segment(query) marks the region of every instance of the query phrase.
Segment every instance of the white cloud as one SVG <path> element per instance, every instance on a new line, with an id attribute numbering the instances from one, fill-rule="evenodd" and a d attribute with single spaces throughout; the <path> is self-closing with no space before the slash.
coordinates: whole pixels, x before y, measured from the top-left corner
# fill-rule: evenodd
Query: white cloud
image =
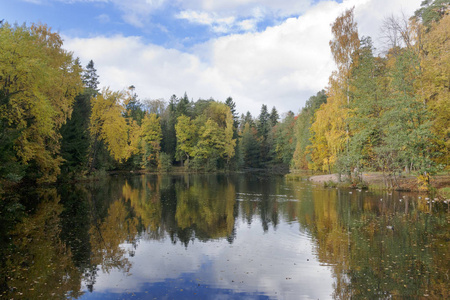
<path id="1" fill-rule="evenodd" d="M 235 23 L 235 18 L 231 16 L 232 17 L 227 17 L 221 18 L 214 14 L 209 13 L 205 12 L 201 12 L 188 10 L 189 11 L 182 11 L 176 15 L 177 18 L 187 20 L 188 22 L 198 24 L 210 26 L 214 32 L 223 33 L 227 33 L 231 31 L 234 23 Z"/>
<path id="2" fill-rule="evenodd" d="M 140 98 L 169 98 L 173 93 L 181 97 L 186 91 L 193 100 L 212 97 L 223 101 L 229 96 L 233 97 L 239 112 L 244 114 L 248 109 L 254 116 L 258 115 L 262 104 L 267 104 L 270 108 L 275 105 L 280 113 L 291 110 L 297 113 L 308 98 L 326 86 L 330 75 L 334 67 L 328 43 L 331 38 L 330 24 L 346 9 L 355 5 L 355 17 L 360 27 L 360 35 L 371 35 L 375 41 L 383 18 L 402 9 L 409 15 L 420 6 L 420 0 L 349 0 L 339 4 L 333 1 L 320 2 L 298 18 L 289 18 L 277 26 L 267 28 L 264 32 L 254 32 L 224 36 L 193 47 L 189 53 L 145 43 L 141 38 L 120 36 L 79 39 L 66 38 L 65 47 L 71 50 L 86 63 L 92 58 L 95 62 L 101 83 L 114 89 L 121 89 L 133 84 Z M 218 26 L 221 25 L 211 18 L 211 14 L 198 14 L 192 11 L 188 14 L 196 17 L 198 22 Z M 211 10 L 217 6 L 214 2 L 203 1 L 202 6 Z M 250 30 L 252 23 L 241 23 Z M 253 1 L 240 1 L 246 5 Z"/>
<path id="3" fill-rule="evenodd" d="M 102 14 L 96 17 L 96 18 L 99 22 L 105 24 L 103 23 L 108 23 L 110 22 L 110 18 L 109 15 L 105 14 Z"/>
<path id="4" fill-rule="evenodd" d="M 229 0 L 225 1 L 209 0 L 193 0 L 189 1 L 184 1 L 179 5 L 186 9 L 206 11 L 209 12 L 214 12 L 218 14 L 222 14 L 233 15 L 243 17 L 253 16 L 255 12 L 262 13 L 269 13 L 276 16 L 286 16 L 297 15 L 307 10 L 311 6 L 314 1 L 310 0 L 280 0 L 276 1 L 270 0 Z"/>
<path id="5" fill-rule="evenodd" d="M 124 21 L 134 26 L 139 27 L 144 27 L 145 21 L 149 19 L 150 14 L 163 7 L 166 1 L 167 0 L 135 0 L 131 1 L 115 0 L 109 0 L 109 2 L 112 2 L 117 8 L 123 12 L 123 17 Z"/>

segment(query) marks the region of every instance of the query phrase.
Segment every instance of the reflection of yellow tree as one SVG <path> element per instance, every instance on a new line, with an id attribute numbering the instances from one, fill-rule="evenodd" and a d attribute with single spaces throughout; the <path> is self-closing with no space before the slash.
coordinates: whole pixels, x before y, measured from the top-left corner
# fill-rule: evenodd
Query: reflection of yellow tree
<path id="1" fill-rule="evenodd" d="M 136 215 L 140 220 L 144 227 L 154 232 L 158 231 L 161 224 L 161 216 L 160 187 L 161 175 L 155 180 L 142 180 L 142 185 L 140 189 L 133 189 L 131 185 L 127 182 L 124 185 L 122 189 L 123 196 L 126 201 L 130 201 L 131 206 L 134 210 Z"/>
<path id="2" fill-rule="evenodd" d="M 352 197 L 336 190 L 314 190 L 309 196 L 303 197 L 306 190 L 299 190 L 297 197 L 306 199 L 312 195 L 312 200 L 299 201 L 298 210 L 299 222 L 310 231 L 316 242 L 318 259 L 322 262 L 333 266 L 333 273 L 336 279 L 334 297 L 338 299 L 374 299 L 398 297 L 420 298 L 426 295 L 436 298 L 444 299 L 449 297 L 447 272 L 450 268 L 448 257 L 450 250 L 447 241 L 450 235 L 448 220 L 448 216 L 420 212 L 421 206 L 407 197 L 400 200 L 383 196 L 384 201 L 380 201 L 380 196 L 371 198 L 366 195 L 365 199 Z"/>
<path id="3" fill-rule="evenodd" d="M 61 227 L 60 215 L 63 209 L 55 189 L 45 189 L 38 191 L 39 198 L 43 199 L 33 214 L 25 218 L 16 227 L 12 233 L 15 237 L 11 248 L 6 257 L 6 269 L 1 272 L 7 279 L 8 293 L 5 298 L 24 299 L 64 299 L 69 295 L 76 298 L 80 296 L 81 278 L 80 271 L 73 265 L 71 251 L 59 238 Z"/>
<path id="4" fill-rule="evenodd" d="M 215 238 L 231 236 L 234 226 L 234 208 L 236 196 L 235 187 L 233 184 L 210 184 L 203 182 L 194 182 L 194 184 L 188 188 L 180 189 L 177 193 L 178 197 L 176 213 L 175 217 L 179 227 L 183 229 L 195 227 L 198 238 Z"/>
<path id="5" fill-rule="evenodd" d="M 129 216 L 129 213 L 123 202 L 118 200 L 111 204 L 108 210 L 108 216 L 100 223 L 93 222 L 93 225 L 90 230 L 90 239 L 92 252 L 91 261 L 94 265 L 101 265 L 103 271 L 108 272 L 113 268 L 117 268 L 125 272 L 129 271 L 131 264 L 125 256 L 126 252 L 120 245 L 126 241 L 133 241 L 137 234 L 137 219 Z"/>

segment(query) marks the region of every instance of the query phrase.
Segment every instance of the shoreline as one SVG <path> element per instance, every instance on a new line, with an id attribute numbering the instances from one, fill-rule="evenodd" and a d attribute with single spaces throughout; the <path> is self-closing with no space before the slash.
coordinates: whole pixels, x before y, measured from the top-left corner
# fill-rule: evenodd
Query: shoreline
<path id="1" fill-rule="evenodd" d="M 450 174 L 442 175 L 437 175 L 431 176 L 428 191 L 422 189 L 417 177 L 411 174 L 401 176 L 395 179 L 397 184 L 386 187 L 386 180 L 390 180 L 394 184 L 394 178 L 385 178 L 382 173 L 374 172 L 366 172 L 362 174 L 362 179 L 368 188 L 401 190 L 405 191 L 422 192 L 436 192 L 442 189 L 448 189 L 450 186 Z M 308 176 L 308 180 L 316 184 L 325 184 L 329 183 L 343 187 L 352 188 L 357 188 L 350 183 L 345 181 L 345 177 L 341 176 L 343 180 L 339 183 L 338 174 L 327 174 L 325 175 L 318 175 Z"/>

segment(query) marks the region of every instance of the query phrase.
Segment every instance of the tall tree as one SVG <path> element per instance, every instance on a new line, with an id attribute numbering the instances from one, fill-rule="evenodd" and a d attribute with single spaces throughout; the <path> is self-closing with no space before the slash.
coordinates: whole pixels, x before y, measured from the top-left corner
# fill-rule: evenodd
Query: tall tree
<path id="1" fill-rule="evenodd" d="M 238 136 L 239 118 L 238 114 L 236 111 L 236 105 L 232 98 L 230 97 L 228 97 L 225 102 L 225 103 L 230 109 L 233 119 L 233 127 L 234 133 L 233 138 L 237 138 Z"/>
<path id="2" fill-rule="evenodd" d="M 350 137 L 348 117 L 350 102 L 350 85 L 351 71 L 357 64 L 357 53 L 360 43 L 358 36 L 357 27 L 353 14 L 354 8 L 345 11 L 341 16 L 339 16 L 332 25 L 333 38 L 330 42 L 331 51 L 338 70 L 332 73 L 329 80 L 328 95 L 327 103 L 323 105 L 317 110 L 314 123 L 311 128 L 312 132 L 311 140 L 312 144 L 309 148 L 312 151 L 325 151 L 326 153 L 319 154 L 311 152 L 313 161 L 313 165 L 316 169 L 321 168 L 330 171 L 335 164 L 340 153 L 348 148 Z M 339 171 L 344 170 L 348 172 L 351 167 L 347 164 L 343 164 Z"/>
<path id="3" fill-rule="evenodd" d="M 177 106 L 178 100 L 176 95 L 172 95 L 169 101 L 167 108 L 161 116 L 161 125 L 163 138 L 161 142 L 161 151 L 168 154 L 173 160 L 175 158 L 177 141 L 176 138 L 175 125 L 179 116 L 177 113 Z"/>
<path id="4" fill-rule="evenodd" d="M 241 136 L 239 143 L 239 151 L 242 158 L 243 167 L 250 168 L 256 168 L 260 166 L 259 164 L 260 148 L 260 143 L 257 138 L 257 134 L 256 129 L 249 124 L 250 123 L 245 123 L 244 127 L 242 131 Z"/>
<path id="5" fill-rule="evenodd" d="M 270 162 L 272 158 L 271 153 L 272 155 L 272 151 L 273 141 L 272 136 L 269 136 L 272 126 L 271 127 L 270 115 L 268 112 L 267 106 L 264 103 L 261 108 L 261 111 L 257 121 L 257 128 L 258 136 L 260 140 L 261 144 L 261 151 L 260 158 L 262 164 L 266 164 Z"/>
<path id="6" fill-rule="evenodd" d="M 350 84 L 349 82 L 352 68 L 356 61 L 355 54 L 359 48 L 360 42 L 358 35 L 357 24 L 354 18 L 354 7 L 345 11 L 342 15 L 338 17 L 332 25 L 332 30 L 333 38 L 330 42 L 330 46 L 333 57 L 338 69 L 338 76 L 340 77 L 343 87 L 346 91 L 345 96 L 346 96 L 347 104 L 350 104 Z"/>
<path id="7" fill-rule="evenodd" d="M 159 166 L 160 142 L 162 138 L 161 127 L 159 119 L 156 114 L 146 114 L 143 120 L 141 128 L 141 135 L 140 133 L 141 141 L 141 146 L 143 157 L 143 166 L 146 168 L 154 168 Z"/>
<path id="8" fill-rule="evenodd" d="M 267 107 L 264 103 L 261 107 L 260 115 L 259 115 L 257 124 L 258 134 L 262 139 L 263 140 L 267 139 L 267 137 L 271 127 L 270 120 L 270 116 Z"/>
<path id="9" fill-rule="evenodd" d="M 62 168 L 66 173 L 80 173 L 88 169 L 88 155 L 90 142 L 89 127 L 89 123 L 91 112 L 91 105 L 90 103 L 91 99 L 94 95 L 94 90 L 85 88 L 84 91 L 76 96 L 71 118 L 67 122 L 61 129 L 62 140 L 61 143 L 61 154 L 64 160 Z"/>
<path id="10" fill-rule="evenodd" d="M 195 147 L 198 141 L 198 131 L 197 127 L 190 117 L 183 115 L 177 118 L 177 123 L 175 126 L 176 135 L 177 139 L 177 149 L 182 155 L 181 160 L 186 159 L 187 164 L 189 167 L 189 162 L 191 157 L 195 156 Z"/>
<path id="11" fill-rule="evenodd" d="M 87 81 L 84 81 L 84 90 L 75 97 L 75 101 L 73 105 L 73 111 L 70 119 L 62 126 L 61 131 L 62 138 L 61 145 L 61 155 L 64 160 L 62 167 L 61 167 L 65 174 L 79 174 L 87 170 L 88 166 L 88 155 L 90 142 L 89 127 L 89 123 L 91 112 L 91 98 L 95 96 L 98 92 L 97 86 L 98 82 L 98 76 L 91 60 L 91 62 L 83 73 L 83 79 L 88 79 Z M 94 81 L 87 78 L 94 78 Z M 79 63 L 78 58 L 75 62 Z"/>
<path id="12" fill-rule="evenodd" d="M 448 15 L 448 10 L 450 6 L 450 0 L 423 0 L 421 4 L 421 8 L 415 12 L 415 16 L 420 18 L 423 24 L 424 25 L 429 28 L 431 27 L 433 23 L 437 23 L 446 15 Z"/>
<path id="13" fill-rule="evenodd" d="M 311 125 L 313 121 L 314 115 L 317 110 L 322 104 L 326 103 L 327 97 L 325 90 L 318 92 L 315 96 L 311 96 L 305 104 L 297 118 L 295 129 L 296 139 L 296 144 L 292 163 L 294 168 L 301 169 L 308 169 L 308 164 L 312 163 L 308 153 L 307 148 L 311 143 L 310 139 Z"/>
<path id="14" fill-rule="evenodd" d="M 101 141 L 105 142 L 112 157 L 118 162 L 122 162 L 138 151 L 138 133 L 139 127 L 136 123 L 128 122 L 124 116 L 126 99 L 125 97 L 126 93 L 119 91 L 113 92 L 105 87 L 96 97 L 92 99 L 92 112 L 90 122 L 90 133 L 95 143 Z"/>
<path id="15" fill-rule="evenodd" d="M 269 117 L 272 128 L 273 127 L 277 124 L 279 119 L 279 115 L 277 110 L 275 106 L 274 105 L 272 109 Z"/>
<path id="16" fill-rule="evenodd" d="M 434 151 L 443 154 L 435 158 L 436 162 L 446 165 L 450 168 L 450 54 L 448 50 L 450 47 L 450 14 L 446 14 L 439 22 L 431 24 L 429 31 L 424 38 L 424 50 L 427 54 L 422 62 L 423 72 L 420 81 L 421 90 L 424 102 L 434 117 L 433 118 L 432 130 L 436 137 L 434 141 Z"/>
<path id="17" fill-rule="evenodd" d="M 21 26 L 11 27 L 7 22 L 0 26 L 0 84 L 4 95 L 9 99 L 7 104 L 3 104 L 0 108 L 0 119 L 4 119 L 10 124 L 15 124 L 20 133 L 19 137 L 14 141 L 14 147 L 19 162 L 29 168 L 28 174 L 36 178 L 38 182 L 48 182 L 55 181 L 60 172 L 60 166 L 62 159 L 59 154 L 61 137 L 59 130 L 71 114 L 71 108 L 76 95 L 81 91 L 82 85 L 80 77 L 81 70 L 79 64 L 72 58 L 72 54 L 62 48 L 62 40 L 60 36 L 44 25 Z"/>
<path id="18" fill-rule="evenodd" d="M 281 122 L 279 123 L 273 128 L 275 140 L 275 153 L 277 161 L 283 164 L 287 167 L 289 167 L 291 163 L 295 149 L 296 144 L 295 127 L 296 122 L 294 114 L 292 111 L 289 111 Z"/>
<path id="19" fill-rule="evenodd" d="M 83 82 L 85 87 L 93 90 L 97 92 L 99 91 L 98 86 L 99 82 L 98 80 L 99 76 L 97 75 L 97 71 L 95 67 L 94 68 L 94 64 L 93 60 L 90 60 L 86 67 L 86 68 L 83 72 Z"/>
<path id="20" fill-rule="evenodd" d="M 376 165 L 376 156 L 374 152 L 375 148 L 380 141 L 381 137 L 380 119 L 383 112 L 383 101 L 388 95 L 388 82 L 385 59 L 374 57 L 373 53 L 374 49 L 370 38 L 366 37 L 361 40 L 361 46 L 358 53 L 359 63 L 352 71 L 352 77 L 351 82 L 352 88 L 351 97 L 352 95 L 351 111 L 349 117 L 349 126 L 352 133 L 352 137 L 350 141 L 349 151 L 344 155 L 345 159 L 360 170 L 369 169 L 373 169 Z"/>

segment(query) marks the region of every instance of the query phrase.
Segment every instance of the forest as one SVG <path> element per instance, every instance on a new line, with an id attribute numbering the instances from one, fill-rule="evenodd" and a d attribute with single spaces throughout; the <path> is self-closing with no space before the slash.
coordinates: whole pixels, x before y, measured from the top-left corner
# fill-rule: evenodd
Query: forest
<path id="1" fill-rule="evenodd" d="M 173 94 L 168 101 L 161 99 L 140 99 L 133 85 L 124 90 L 115 91 L 107 87 L 100 89 L 100 79 L 92 59 L 84 68 L 74 54 L 64 49 L 62 37 L 43 24 L 17 26 L 2 22 L 0 29 L 0 192 L 5 185 L 24 182 L 49 183 L 67 179 L 78 179 L 113 171 L 136 171 L 167 172 L 175 168 L 196 172 L 233 171 L 258 169 L 279 170 L 310 170 L 351 175 L 366 171 L 375 171 L 392 174 L 411 171 L 426 183 L 434 173 L 449 169 L 450 143 L 450 0 L 425 1 L 412 17 L 387 17 L 382 25 L 383 49 L 375 49 L 371 37 L 359 37 L 353 9 L 347 10 L 331 24 L 333 38 L 329 44 L 337 69 L 330 75 L 328 86 L 311 97 L 297 115 L 291 111 L 281 114 L 275 109 L 262 104 L 259 116 L 238 113 L 233 97 L 221 101 L 213 99 L 189 99 L 187 93 L 180 97 Z"/>

